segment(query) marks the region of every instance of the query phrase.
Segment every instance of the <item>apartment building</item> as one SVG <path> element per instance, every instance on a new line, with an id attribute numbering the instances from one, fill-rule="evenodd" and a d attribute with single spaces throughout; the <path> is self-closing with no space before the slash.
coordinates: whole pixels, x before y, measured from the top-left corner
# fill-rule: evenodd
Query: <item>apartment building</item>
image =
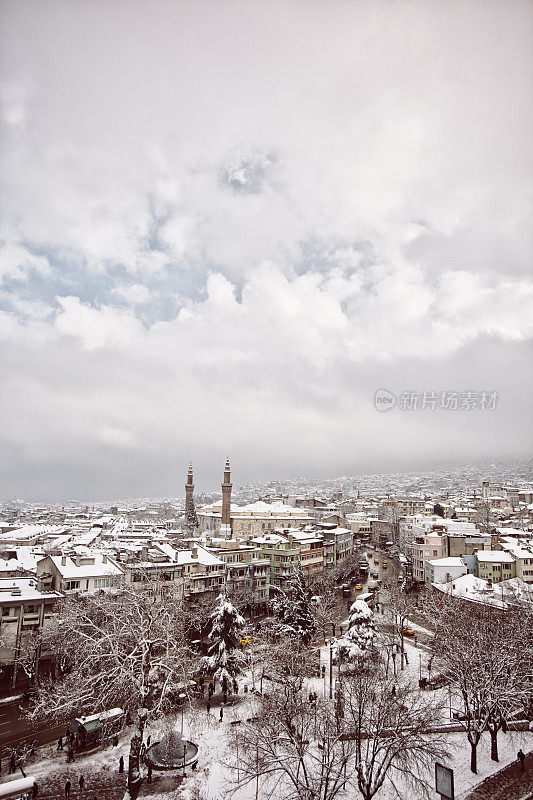
<path id="1" fill-rule="evenodd" d="M 124 569 L 114 560 L 103 554 L 94 554 L 90 555 L 74 555 L 46 556 L 37 562 L 36 573 L 39 584 L 43 589 L 61 592 L 67 595 L 84 592 L 91 593 L 101 590 L 108 590 L 121 584 L 124 579 Z"/>
<path id="2" fill-rule="evenodd" d="M 477 574 L 479 578 L 495 583 L 511 579 L 516 577 L 516 566 L 514 557 L 509 552 L 494 550 L 478 551 L 476 555 Z"/>
<path id="3" fill-rule="evenodd" d="M 252 538 L 251 543 L 257 547 L 262 558 L 268 559 L 270 566 L 270 585 L 278 588 L 284 591 L 288 591 L 290 587 L 289 585 L 293 574 L 295 565 L 299 562 L 300 556 L 300 544 L 296 541 L 275 533 L 271 533 L 261 537 Z"/>
<path id="4" fill-rule="evenodd" d="M 247 545 L 240 541 L 221 539 L 206 539 L 206 549 L 226 564 L 225 585 L 228 592 L 238 598 L 248 606 L 251 612 L 262 611 L 269 599 L 270 565 L 270 560 L 261 557 L 259 549 L 252 545 Z"/>
<path id="5" fill-rule="evenodd" d="M 5 688 L 15 689 L 18 685 L 27 682 L 29 672 L 36 678 L 43 663 L 52 656 L 42 651 L 36 641 L 36 635 L 45 625 L 51 616 L 55 605 L 61 597 L 60 592 L 45 590 L 39 587 L 36 578 L 18 578 L 0 579 L 0 684 Z"/>

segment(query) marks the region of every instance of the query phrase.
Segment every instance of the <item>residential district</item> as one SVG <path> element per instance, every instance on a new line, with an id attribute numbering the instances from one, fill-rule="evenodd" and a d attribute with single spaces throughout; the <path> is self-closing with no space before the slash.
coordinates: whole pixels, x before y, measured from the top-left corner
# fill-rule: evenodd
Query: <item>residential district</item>
<path id="1" fill-rule="evenodd" d="M 415 475 L 364 476 L 319 482 L 299 480 L 233 488 L 229 459 L 221 468 L 220 493 L 196 495 L 193 466 L 184 467 L 184 494 L 173 499 L 45 506 L 20 500 L 3 503 L 0 518 L 0 797 L 82 797 L 104 800 L 126 796 L 215 798 L 230 790 L 235 797 L 318 798 L 423 796 L 432 782 L 437 745 L 418 761 L 411 751 L 381 764 L 384 779 L 372 777 L 345 743 L 349 740 L 347 687 L 350 675 L 370 675 L 360 660 L 378 648 L 380 686 L 388 688 L 386 730 L 391 726 L 391 699 L 405 692 L 432 693 L 434 721 L 442 718 L 441 797 L 498 798 L 498 779 L 507 800 L 529 797 L 533 679 L 531 673 L 533 590 L 533 484 L 528 466 L 468 468 Z M 150 712 L 140 728 L 119 686 L 107 698 L 105 689 L 61 698 L 61 686 L 73 676 L 82 684 L 91 668 L 76 656 L 76 638 L 95 606 L 101 609 L 96 627 L 105 632 L 106 603 L 133 592 L 159 603 L 159 615 L 178 607 L 187 650 L 170 714 L 166 696 L 145 702 L 153 687 L 140 695 Z M 466 698 L 467 688 L 449 651 L 460 652 L 469 625 L 489 625 L 491 644 L 516 623 L 522 638 L 510 647 L 527 667 L 525 677 L 508 664 L 504 699 Z M 282 731 L 281 709 L 263 706 L 278 694 L 290 706 L 288 676 L 296 676 L 315 717 L 293 760 L 314 775 L 308 787 L 302 774 L 268 767 L 268 748 L 253 721 L 268 715 Z M 324 733 L 319 777 L 308 767 L 321 718 L 325 726 L 329 702 L 342 752 L 328 754 L 332 771 L 324 787 Z M 146 732 L 170 753 L 168 718 L 175 719 L 183 747 L 177 763 L 161 764 Z M 514 736 L 503 757 L 513 775 L 500 777 L 494 727 Z M 241 732 L 231 756 L 217 751 L 226 729 Z M 491 765 L 476 759 L 476 747 L 491 735 Z M 416 728 L 420 708 L 405 698 L 406 720 Z M 480 775 L 494 781 L 484 794 L 475 794 Z M 286 660 L 304 652 L 312 661 L 288 666 Z M 75 621 L 68 644 L 57 632 L 68 630 L 69 614 Z M 293 722 L 287 721 L 289 740 L 302 713 L 293 709 Z M 455 795 L 444 788 L 455 766 Z M 291 643 L 292 655 L 283 650 L 283 640 Z M 417 730 L 432 741 L 429 728 Z M 312 748 L 302 756 L 302 743 Z M 106 678 L 113 683 L 112 665 Z"/>

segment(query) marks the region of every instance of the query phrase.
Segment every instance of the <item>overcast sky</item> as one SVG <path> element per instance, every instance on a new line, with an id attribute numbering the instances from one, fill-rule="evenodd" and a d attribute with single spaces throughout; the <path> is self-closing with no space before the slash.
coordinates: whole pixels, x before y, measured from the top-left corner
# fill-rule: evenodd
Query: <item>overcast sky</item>
<path id="1" fill-rule="evenodd" d="M 1 384 L 2 498 L 49 499 L 182 495 L 188 460 L 194 461 L 197 488 L 216 487 L 229 454 L 235 483 L 297 475 L 327 476 L 528 454 L 532 442 L 531 339 L 532 335 L 533 3 L 516 0 L 461 2 L 290 1 L 24 0 L 2 1 L 2 258 L 1 277 L 2 379 Z M 496 410 L 374 410 L 374 392 L 381 387 L 393 391 L 498 391 Z"/>

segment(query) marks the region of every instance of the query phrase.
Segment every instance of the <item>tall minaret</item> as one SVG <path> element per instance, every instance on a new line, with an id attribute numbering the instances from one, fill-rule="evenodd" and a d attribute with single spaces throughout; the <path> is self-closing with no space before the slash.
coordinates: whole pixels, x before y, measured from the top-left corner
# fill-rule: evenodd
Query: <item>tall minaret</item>
<path id="1" fill-rule="evenodd" d="M 185 513 L 189 510 L 193 496 L 194 489 L 193 476 L 193 472 L 192 463 L 191 463 L 188 470 L 187 481 L 185 487 L 186 496 L 185 501 Z"/>
<path id="2" fill-rule="evenodd" d="M 228 457 L 224 471 L 224 479 L 221 487 L 222 489 L 222 505 L 221 528 L 221 536 L 230 539 L 232 534 L 231 531 L 231 519 L 230 515 L 231 511 L 231 494 L 232 486 L 231 479 L 229 458 Z"/>

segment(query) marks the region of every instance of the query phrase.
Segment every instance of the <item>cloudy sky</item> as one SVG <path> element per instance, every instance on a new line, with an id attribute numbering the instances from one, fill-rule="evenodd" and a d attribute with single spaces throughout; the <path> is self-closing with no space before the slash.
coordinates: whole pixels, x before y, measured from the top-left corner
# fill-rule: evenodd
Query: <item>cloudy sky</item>
<path id="1" fill-rule="evenodd" d="M 531 447 L 532 230 L 533 116 L 533 3 L 516 0 L 397 2 L 322 0 L 173 0 L 2 0 L 2 147 L 1 384 L 2 498 L 48 499 L 180 495 L 189 461 L 194 461 L 198 488 L 218 485 L 226 454 L 231 456 L 234 482 L 298 475 L 331 476 L 527 454 Z M 401 409 L 401 392 L 499 392 L 497 409 Z M 382 387 L 396 394 L 399 404 L 385 414 L 375 410 L 373 393 Z"/>

